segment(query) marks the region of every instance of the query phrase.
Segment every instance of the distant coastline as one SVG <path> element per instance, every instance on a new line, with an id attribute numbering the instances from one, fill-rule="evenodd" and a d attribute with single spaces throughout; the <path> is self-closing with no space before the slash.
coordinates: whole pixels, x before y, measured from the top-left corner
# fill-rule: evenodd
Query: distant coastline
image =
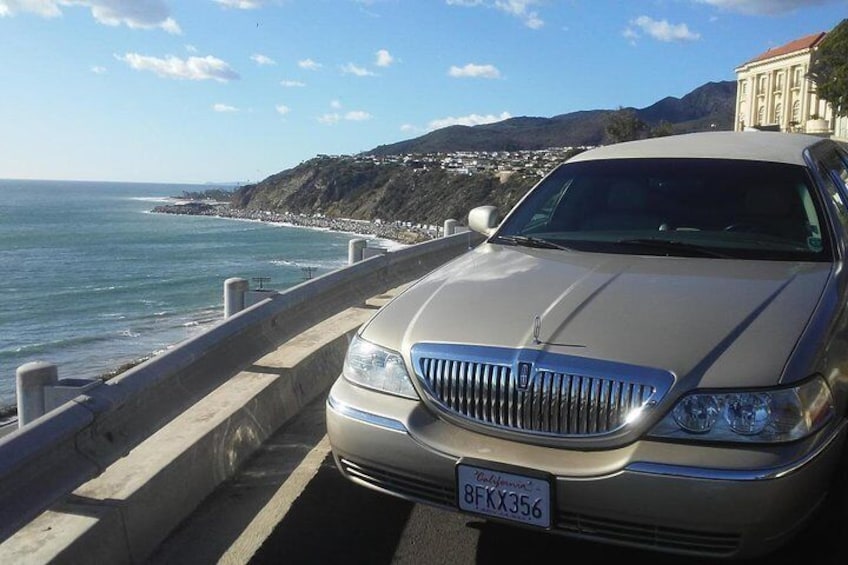
<path id="1" fill-rule="evenodd" d="M 156 206 L 152 209 L 152 213 L 205 216 L 258 221 L 331 231 L 373 236 L 380 239 L 390 240 L 405 245 L 417 243 L 439 237 L 439 226 L 430 226 L 399 221 L 389 222 L 334 218 L 322 216 L 258 210 L 235 209 L 226 204 L 194 201 L 187 201 L 180 203 Z"/>

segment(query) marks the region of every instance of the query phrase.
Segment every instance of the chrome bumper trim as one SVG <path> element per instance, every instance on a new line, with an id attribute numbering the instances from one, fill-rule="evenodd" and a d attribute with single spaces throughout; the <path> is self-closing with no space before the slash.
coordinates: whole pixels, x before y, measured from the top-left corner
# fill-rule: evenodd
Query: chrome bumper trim
<path id="1" fill-rule="evenodd" d="M 336 399 L 330 394 L 327 400 L 328 407 L 338 414 L 353 419 L 382 428 L 396 432 L 405 433 L 409 432 L 403 423 L 397 420 L 367 412 L 354 408 Z"/>
<path id="2" fill-rule="evenodd" d="M 815 449 L 802 458 L 783 466 L 770 468 L 738 470 L 705 468 L 644 462 L 636 462 L 626 466 L 625 471 L 649 474 L 709 480 L 748 481 L 758 481 L 776 479 L 789 475 L 806 465 L 826 450 L 841 435 L 845 432 L 848 422 L 843 421 L 824 442 Z"/>

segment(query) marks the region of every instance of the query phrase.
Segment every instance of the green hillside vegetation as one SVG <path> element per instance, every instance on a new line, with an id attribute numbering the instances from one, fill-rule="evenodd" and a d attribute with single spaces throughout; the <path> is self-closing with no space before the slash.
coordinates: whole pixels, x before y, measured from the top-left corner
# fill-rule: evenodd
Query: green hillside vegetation
<path id="1" fill-rule="evenodd" d="M 233 207 L 249 210 L 263 210 L 364 220 L 407 221 L 417 223 L 439 225 L 446 219 L 453 218 L 463 221 L 470 209 L 482 203 L 493 204 L 506 211 L 540 179 L 538 175 L 513 174 L 503 182 L 493 173 L 466 175 L 450 173 L 438 168 L 423 170 L 396 163 L 381 164 L 352 157 L 317 157 L 289 170 L 274 175 L 258 184 L 243 187 L 232 200 Z"/>

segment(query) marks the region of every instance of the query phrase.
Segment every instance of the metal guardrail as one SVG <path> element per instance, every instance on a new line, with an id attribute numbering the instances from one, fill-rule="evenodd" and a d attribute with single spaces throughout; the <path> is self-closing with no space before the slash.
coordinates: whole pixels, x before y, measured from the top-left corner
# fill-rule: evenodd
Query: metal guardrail
<path id="1" fill-rule="evenodd" d="M 465 232 L 373 257 L 307 281 L 283 292 L 271 294 L 268 298 L 224 320 L 206 332 L 90 390 L 0 440 L 0 542 L 5 540 L 38 515 L 85 482 L 97 476 L 113 463 L 226 380 L 249 366 L 257 359 L 318 322 L 396 286 L 416 279 L 479 243 L 483 238 L 471 232 Z"/>

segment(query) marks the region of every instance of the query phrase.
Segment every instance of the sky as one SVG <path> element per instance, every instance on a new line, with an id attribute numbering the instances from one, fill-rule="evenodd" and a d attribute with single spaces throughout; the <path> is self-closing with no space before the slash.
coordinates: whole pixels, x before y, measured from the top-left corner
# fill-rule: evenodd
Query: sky
<path id="1" fill-rule="evenodd" d="M 321 154 L 350 155 L 456 124 L 473 125 L 526 116 L 547 117 L 582 110 L 646 107 L 668 96 L 681 97 L 707 82 L 735 80 L 735 68 L 772 47 L 835 27 L 848 13 L 848 0 L 0 0 L 0 178 L 182 183 L 253 183 Z"/>

